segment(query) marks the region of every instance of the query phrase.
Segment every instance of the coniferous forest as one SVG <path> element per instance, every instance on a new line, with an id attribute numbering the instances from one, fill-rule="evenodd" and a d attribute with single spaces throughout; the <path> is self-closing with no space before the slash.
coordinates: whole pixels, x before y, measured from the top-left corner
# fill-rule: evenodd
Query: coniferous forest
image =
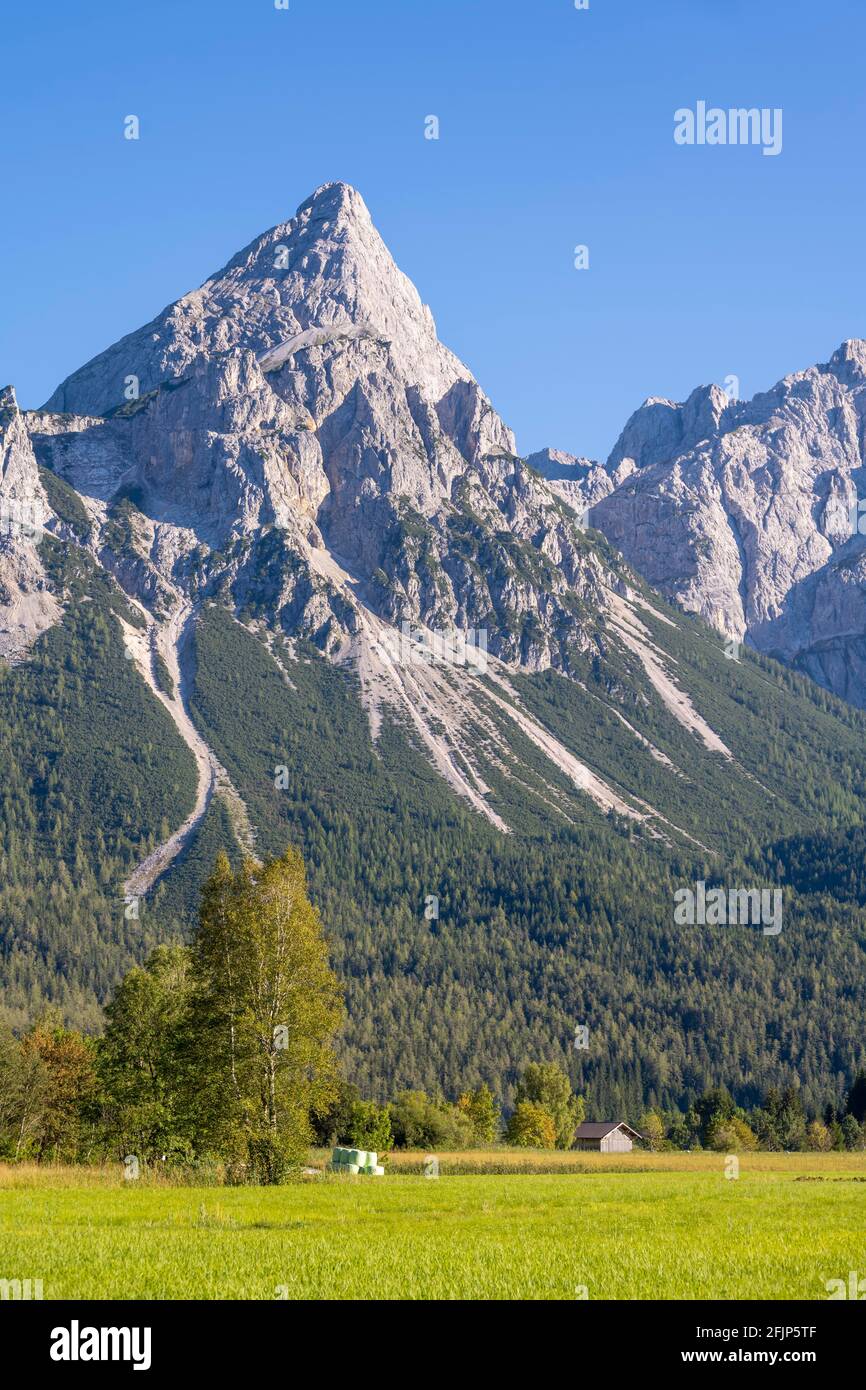
<path id="1" fill-rule="evenodd" d="M 807 1115 L 839 1109 L 864 1062 L 864 891 L 858 853 L 866 767 L 865 716 L 771 661 L 748 654 L 735 671 L 700 623 L 678 619 L 677 659 L 718 731 L 737 752 L 736 770 L 701 751 L 655 701 L 642 701 L 639 677 L 629 670 L 634 725 L 687 771 L 678 780 L 641 764 L 642 793 L 694 837 L 664 841 L 588 806 L 560 776 L 571 817 L 554 814 L 541 789 L 556 773 L 527 742 L 518 780 L 479 744 L 478 761 L 514 832 L 504 836 L 449 792 L 402 725 L 387 719 L 374 747 L 355 678 L 303 645 L 267 648 L 257 637 L 254 610 L 236 619 L 214 604 L 204 608 L 196 633 L 192 712 L 248 807 L 261 854 L 301 850 L 347 1009 L 336 1043 L 342 1075 L 372 1104 L 413 1088 L 454 1098 L 485 1086 L 510 1111 L 522 1071 L 539 1057 L 559 1065 L 593 1114 L 639 1118 L 648 1109 L 685 1113 L 708 1089 L 726 1087 L 738 1107 L 759 1107 L 768 1090 L 794 1088 Z M 215 797 L 195 840 L 130 920 L 122 886 L 134 863 L 184 817 L 192 800 L 191 757 L 167 716 L 125 661 L 115 610 L 123 598 L 82 552 L 58 551 L 53 561 L 69 592 L 79 597 L 61 624 L 39 640 L 28 663 L 2 670 L 3 911 L 4 1018 L 19 1034 L 55 1007 L 65 1024 L 95 1037 L 104 1030 L 104 1009 L 124 974 L 159 944 L 189 941 L 197 918 L 200 887 L 221 848 L 236 866 L 241 857 L 226 803 Z M 522 700 L 608 776 L 632 747 L 618 720 L 597 713 L 571 682 L 549 673 L 521 678 Z M 679 885 L 697 881 L 778 884 L 784 891 L 784 928 L 776 938 L 747 927 L 678 927 L 673 924 L 673 895 Z M 587 1029 L 587 1046 L 575 1047 L 576 1030 Z M 600 678 L 587 662 L 586 690 Z"/>

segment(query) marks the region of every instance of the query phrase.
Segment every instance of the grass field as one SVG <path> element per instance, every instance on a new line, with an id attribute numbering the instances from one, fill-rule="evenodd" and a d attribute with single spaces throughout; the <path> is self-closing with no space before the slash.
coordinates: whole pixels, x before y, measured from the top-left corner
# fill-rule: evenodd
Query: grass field
<path id="1" fill-rule="evenodd" d="M 738 1180 L 725 1179 L 723 1155 L 634 1155 L 630 1171 L 610 1171 L 607 1158 L 589 1154 L 586 1173 L 445 1175 L 436 1180 L 393 1171 L 383 1179 L 324 1177 L 274 1189 L 178 1186 L 157 1182 L 124 1183 L 119 1171 L 0 1169 L 0 1278 L 43 1279 L 44 1298 L 363 1299 L 640 1299 L 825 1299 L 827 1280 L 866 1270 L 866 1173 L 864 1155 L 755 1155 L 743 1158 Z"/>

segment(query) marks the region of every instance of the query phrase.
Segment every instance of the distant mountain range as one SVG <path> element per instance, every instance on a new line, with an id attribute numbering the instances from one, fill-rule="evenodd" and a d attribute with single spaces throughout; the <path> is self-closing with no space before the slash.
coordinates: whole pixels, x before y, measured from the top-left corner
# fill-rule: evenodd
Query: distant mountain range
<path id="1" fill-rule="evenodd" d="M 347 1066 L 368 1090 L 501 1081 L 534 1055 L 556 1056 L 609 1107 L 632 1114 L 648 1099 L 679 1104 L 715 1078 L 748 1095 L 798 1076 L 815 1099 L 835 1092 L 864 1056 L 860 1025 L 866 993 L 859 884 L 832 893 L 802 866 L 858 830 L 866 781 L 866 716 L 766 657 L 778 655 L 855 704 L 862 703 L 856 601 L 861 548 L 845 534 L 861 467 L 866 344 L 848 343 L 831 360 L 746 405 L 704 388 L 682 405 L 650 400 L 631 418 L 606 465 L 548 450 L 527 460 L 467 368 L 438 341 L 432 315 L 392 260 L 356 190 L 329 183 L 202 285 L 65 379 L 41 410 L 20 412 L 10 387 L 0 397 L 0 759 L 5 874 L 0 889 L 5 1015 L 16 1024 L 51 1000 L 89 1027 L 120 972 L 158 941 L 189 930 L 199 885 L 217 848 L 258 853 L 300 843 L 348 993 Z M 733 877 L 789 886 L 780 937 L 675 927 L 672 894 L 685 882 Z M 585 1054 L 572 1046 L 578 1024 L 595 1040 Z M 804 993 L 814 1000 L 808 1027 L 798 1011 Z"/>
<path id="2" fill-rule="evenodd" d="M 866 702 L 866 480 L 863 473 L 866 438 L 866 341 L 848 340 L 823 364 L 792 375 L 750 401 L 731 400 L 718 386 L 698 387 L 684 404 L 651 398 L 630 418 L 604 467 L 550 450 L 529 459 L 573 506 L 589 507 L 588 518 L 658 590 L 728 635 L 789 663 L 861 708 Z"/>

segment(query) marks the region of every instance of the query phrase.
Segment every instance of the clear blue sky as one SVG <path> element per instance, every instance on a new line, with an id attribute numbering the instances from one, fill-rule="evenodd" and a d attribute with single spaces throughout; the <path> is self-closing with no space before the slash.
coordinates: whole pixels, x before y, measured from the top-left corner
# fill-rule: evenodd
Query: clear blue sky
<path id="1" fill-rule="evenodd" d="M 319 183 L 340 178 L 360 188 L 390 248 L 432 308 L 442 338 L 468 363 L 528 452 L 546 445 L 605 456 L 627 416 L 649 394 L 683 397 L 696 385 L 736 374 L 744 396 L 829 355 L 845 337 L 866 336 L 864 194 L 866 6 L 863 0 L 594 0 L 580 13 L 571 0 L 291 0 L 288 12 L 265 0 L 166 0 L 25 4 L 12 1 L 3 20 L 0 385 L 13 381 L 24 406 L 40 405 L 63 376 L 212 273 L 259 232 L 285 218 Z M 777 159 L 751 147 L 677 147 L 673 111 L 701 100 L 717 106 L 783 107 L 784 147 Z M 439 142 L 424 140 L 424 117 L 434 113 L 442 122 Z M 128 113 L 141 117 L 141 141 L 121 138 Z M 590 247 L 590 270 L 573 269 L 573 247 Z"/>

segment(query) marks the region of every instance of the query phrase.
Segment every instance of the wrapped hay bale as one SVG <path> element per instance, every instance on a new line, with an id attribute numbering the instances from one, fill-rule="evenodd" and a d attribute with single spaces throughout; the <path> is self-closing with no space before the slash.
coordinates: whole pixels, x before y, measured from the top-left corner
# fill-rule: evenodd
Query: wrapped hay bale
<path id="1" fill-rule="evenodd" d="M 369 1152 L 337 1146 L 333 1150 L 330 1164 L 331 1170 L 341 1173 L 360 1173 L 380 1176 L 384 1174 L 384 1170 L 378 1163 L 378 1154 L 374 1152 Z"/>

